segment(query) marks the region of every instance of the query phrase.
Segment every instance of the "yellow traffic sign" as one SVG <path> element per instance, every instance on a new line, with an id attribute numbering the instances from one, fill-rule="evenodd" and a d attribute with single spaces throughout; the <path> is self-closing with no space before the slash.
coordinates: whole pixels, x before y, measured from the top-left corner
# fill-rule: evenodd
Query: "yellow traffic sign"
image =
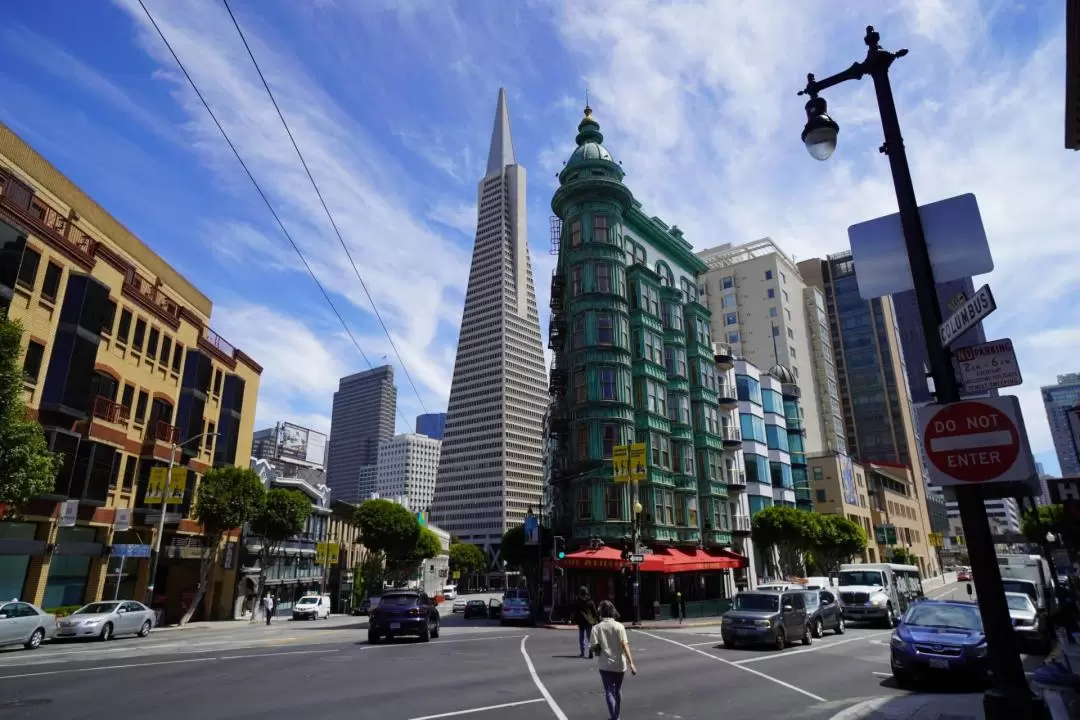
<path id="1" fill-rule="evenodd" d="M 613 448 L 612 457 L 613 479 L 615 483 L 627 483 L 630 479 L 630 445 L 618 445 Z"/>
<path id="2" fill-rule="evenodd" d="M 943 546 L 943 534 L 934 532 L 935 533 L 930 533 L 930 542 L 933 547 L 939 548 Z"/>
<path id="3" fill-rule="evenodd" d="M 630 446 L 630 480 L 635 483 L 643 481 L 647 479 L 647 447 L 645 443 L 635 443 Z"/>
<path id="4" fill-rule="evenodd" d="M 151 505 L 161 505 L 163 496 L 167 494 L 166 504 L 174 505 L 183 504 L 187 478 L 187 468 L 183 466 L 173 467 L 171 478 L 166 467 L 155 467 L 151 469 L 147 489 L 144 498 L 144 504 Z"/>

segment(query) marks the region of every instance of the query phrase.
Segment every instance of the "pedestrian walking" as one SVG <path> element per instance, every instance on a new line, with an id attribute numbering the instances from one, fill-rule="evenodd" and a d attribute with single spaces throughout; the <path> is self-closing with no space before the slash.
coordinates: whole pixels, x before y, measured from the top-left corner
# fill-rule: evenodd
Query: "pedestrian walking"
<path id="1" fill-rule="evenodd" d="M 580 589 L 574 613 L 574 618 L 579 631 L 579 640 L 580 656 L 585 659 L 587 651 L 590 659 L 594 656 L 591 647 L 591 635 L 592 629 L 597 623 L 597 608 L 590 596 L 587 588 L 583 586 Z"/>
<path id="2" fill-rule="evenodd" d="M 635 676 L 637 671 L 632 656 L 625 627 L 615 619 L 616 613 L 614 605 L 609 601 L 602 601 L 599 606 L 600 622 L 592 628 L 590 642 L 591 650 L 596 653 L 610 720 L 620 720 L 622 683 L 627 669 Z"/>
<path id="3" fill-rule="evenodd" d="M 264 598 L 263 603 L 266 625 L 270 626 L 275 604 L 273 596 L 268 592 Z"/>

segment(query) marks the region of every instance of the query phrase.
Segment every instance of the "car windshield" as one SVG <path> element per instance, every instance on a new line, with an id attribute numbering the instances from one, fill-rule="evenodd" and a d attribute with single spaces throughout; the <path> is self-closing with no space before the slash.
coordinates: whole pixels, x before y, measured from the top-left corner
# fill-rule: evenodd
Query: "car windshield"
<path id="1" fill-rule="evenodd" d="M 76 611 L 74 614 L 105 614 L 114 612 L 118 606 L 118 603 L 102 602 L 98 603 L 92 603 Z"/>
<path id="2" fill-rule="evenodd" d="M 814 609 L 818 607 L 820 603 L 820 593 L 817 591 L 809 591 L 805 593 L 805 604 L 808 609 Z"/>
<path id="3" fill-rule="evenodd" d="M 468 602 L 469 607 L 470 606 L 483 606 L 486 604 L 481 600 L 472 600 Z"/>
<path id="4" fill-rule="evenodd" d="M 415 594 L 402 594 L 400 595 L 395 595 L 383 596 L 380 602 L 380 607 L 404 607 L 418 604 L 419 596 Z"/>
<path id="5" fill-rule="evenodd" d="M 776 612 L 779 608 L 779 596 L 766 594 L 742 593 L 736 596 L 734 604 L 734 609 L 747 611 L 770 612 Z"/>
<path id="6" fill-rule="evenodd" d="M 1011 592 L 1006 592 L 1006 597 L 1009 609 L 1028 612 L 1034 612 L 1034 608 L 1028 596 L 1027 595 Z"/>
<path id="7" fill-rule="evenodd" d="M 925 602 L 912 606 L 904 620 L 904 624 L 911 626 L 940 628 L 970 631 L 982 631 L 982 623 L 978 608 L 974 606 L 926 603 Z"/>
<path id="8" fill-rule="evenodd" d="M 309 596 L 307 597 L 303 597 L 297 602 L 297 606 L 298 605 L 318 604 L 318 598 Z"/>
<path id="9" fill-rule="evenodd" d="M 504 596 L 504 600 L 528 600 L 528 595 L 527 591 L 523 590 L 508 590 Z"/>
<path id="10" fill-rule="evenodd" d="M 839 575 L 839 586 L 884 586 L 883 577 L 881 571 L 872 571 L 856 570 L 854 571 L 842 571 Z"/>
<path id="11" fill-rule="evenodd" d="M 494 607 L 498 607 L 502 605 L 501 601 L 494 598 L 490 600 L 489 604 Z"/>

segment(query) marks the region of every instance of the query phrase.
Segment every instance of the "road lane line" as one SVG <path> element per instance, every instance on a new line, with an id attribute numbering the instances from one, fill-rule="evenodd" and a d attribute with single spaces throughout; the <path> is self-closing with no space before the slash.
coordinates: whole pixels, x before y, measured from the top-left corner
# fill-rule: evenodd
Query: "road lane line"
<path id="1" fill-rule="evenodd" d="M 751 668 L 745 667 L 690 646 L 662 636 L 656 635 L 646 631 L 638 631 L 644 635 L 673 644 L 710 659 L 765 679 L 819 702 L 827 702 L 826 699 L 799 687 Z"/>
<path id="2" fill-rule="evenodd" d="M 569 720 L 565 714 L 554 699 L 541 680 L 536 670 L 526 649 L 526 642 L 529 636 L 527 634 L 521 638 L 520 650 L 525 660 L 529 672 L 534 683 L 546 701 L 549 707 L 558 720 Z"/>
<path id="3" fill-rule="evenodd" d="M 719 645 L 722 641 L 721 637 L 707 642 L 693 643 L 688 645 L 688 647 L 699 647 L 709 645 Z"/>
<path id="4" fill-rule="evenodd" d="M 893 632 L 891 630 L 853 637 L 847 639 L 829 643 L 793 650 L 786 650 L 780 653 L 758 656 L 742 660 L 732 662 L 737 665 L 741 665 L 749 663 L 782 658 L 822 650 L 841 645 L 853 642 L 864 641 L 868 641 L 872 638 Z"/>
<path id="5" fill-rule="evenodd" d="M 366 644 L 360 646 L 361 650 L 390 648 L 413 647 L 420 647 L 437 646 L 446 644 L 487 641 L 523 637 L 520 635 L 503 635 L 492 637 L 476 638 L 441 640 L 437 640 L 431 643 L 410 643 L 388 644 L 380 644 L 376 645 Z"/>
<path id="6" fill-rule="evenodd" d="M 186 659 L 117 665 L 49 671 L 0 676 L 0 681 L 20 678 L 55 675 L 66 673 L 93 672 L 120 669 L 140 668 L 144 667 L 188 663 L 216 661 L 218 657 Z"/>
<path id="7" fill-rule="evenodd" d="M 341 649 L 331 649 L 327 650 L 312 650 L 290 651 L 284 651 L 264 653 L 226 656 L 219 657 L 222 660 L 243 659 L 263 657 L 304 654 L 327 653 L 337 652 Z"/>
<path id="8" fill-rule="evenodd" d="M 890 671 L 889 673 L 876 671 L 872 671 L 871 674 L 876 676 L 883 677 L 892 677 L 892 673 Z"/>
<path id="9" fill-rule="evenodd" d="M 411 718 L 408 720 L 437 720 L 441 718 L 446 718 L 501 709 L 516 707 L 536 703 L 545 702 L 545 698 L 536 698 L 534 699 L 500 704 L 469 709 Z"/>

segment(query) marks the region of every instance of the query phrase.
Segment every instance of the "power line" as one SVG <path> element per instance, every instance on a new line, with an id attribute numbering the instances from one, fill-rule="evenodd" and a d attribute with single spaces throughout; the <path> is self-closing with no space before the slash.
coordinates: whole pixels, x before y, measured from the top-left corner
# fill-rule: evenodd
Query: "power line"
<path id="1" fill-rule="evenodd" d="M 227 0 L 222 0 L 265 89 L 315 191 L 327 217 L 372 308 L 376 317 L 424 412 L 427 413 L 426 407 L 386 325 L 363 278 L 322 194 L 269 85 L 237 20 Z"/>
<path id="2" fill-rule="evenodd" d="M 143 0 L 138 0 L 140 6 L 177 64 L 256 190 L 327 302 L 356 348 L 370 368 L 374 370 L 374 365 L 363 351 L 348 325 L 327 291 L 314 272 L 303 253 L 288 231 L 265 193 L 194 81 L 147 7 Z M 397 412 L 407 427 L 409 424 L 402 411 L 398 407 Z"/>

